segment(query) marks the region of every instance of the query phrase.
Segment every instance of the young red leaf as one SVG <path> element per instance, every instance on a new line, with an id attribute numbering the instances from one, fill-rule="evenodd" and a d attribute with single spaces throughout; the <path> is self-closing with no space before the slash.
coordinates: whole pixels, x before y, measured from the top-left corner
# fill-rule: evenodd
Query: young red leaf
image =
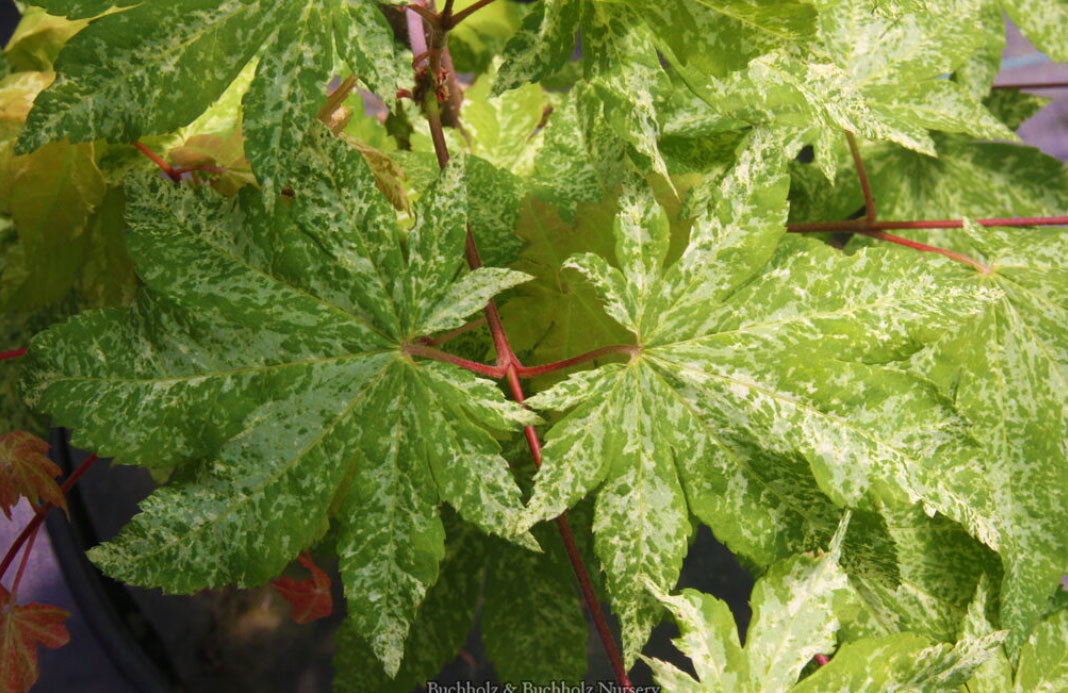
<path id="1" fill-rule="evenodd" d="M 64 622 L 70 613 L 57 607 L 39 603 L 16 605 L 7 590 L 0 586 L 0 693 L 23 693 L 31 688 L 39 676 L 36 647 L 40 645 L 52 649 L 58 648 L 69 642 L 70 637 Z"/>
<path id="2" fill-rule="evenodd" d="M 332 598 L 330 590 L 331 581 L 329 577 L 311 558 L 307 553 L 302 553 L 298 558 L 299 562 L 311 573 L 311 577 L 300 580 L 287 576 L 274 580 L 270 583 L 277 593 L 292 604 L 291 617 L 296 623 L 303 624 L 328 616 L 332 613 Z"/>
<path id="3" fill-rule="evenodd" d="M 25 431 L 13 431 L 0 437 L 0 510 L 11 520 L 11 509 L 23 496 L 33 501 L 41 499 L 66 510 L 65 497 L 55 480 L 63 471 L 47 457 L 50 444 Z"/>

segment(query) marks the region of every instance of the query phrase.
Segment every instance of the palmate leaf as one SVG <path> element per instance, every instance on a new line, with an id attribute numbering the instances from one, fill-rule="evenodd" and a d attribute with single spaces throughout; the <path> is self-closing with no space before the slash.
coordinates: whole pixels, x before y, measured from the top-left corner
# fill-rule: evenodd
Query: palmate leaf
<path id="1" fill-rule="evenodd" d="M 1068 268 L 1064 261 L 1068 241 L 1060 230 L 994 231 L 971 225 L 956 235 L 955 244 L 992 269 L 990 276 L 962 273 L 961 281 L 1000 287 L 1002 297 L 916 362 L 916 369 L 932 378 L 953 396 L 955 403 L 976 425 L 976 434 L 983 444 L 982 454 L 948 465 L 940 480 L 946 491 L 966 500 L 953 516 L 1000 553 L 1006 569 L 1001 594 L 1001 626 L 1012 630 L 1008 645 L 1014 654 L 1042 612 L 1068 566 L 1068 462 L 1065 458 L 1068 424 Z"/>
<path id="2" fill-rule="evenodd" d="M 831 177 L 846 143 L 839 132 L 845 129 L 875 141 L 888 140 L 922 153 L 935 155 L 935 145 L 927 131 L 932 129 L 994 139 L 1015 139 L 1015 135 L 983 107 L 979 100 L 961 84 L 940 78 L 971 58 L 982 43 L 983 32 L 959 32 L 962 23 L 981 23 L 982 8 L 978 0 L 954 0 L 929 11 L 892 19 L 873 12 L 865 3 L 825 0 L 815 3 L 819 10 L 817 40 L 799 50 L 776 50 L 751 61 L 746 69 L 721 80 L 709 80 L 689 69 L 682 70 L 687 81 L 716 111 L 754 123 L 771 122 L 806 133 L 803 137 L 815 143 L 822 169 Z"/>
<path id="3" fill-rule="evenodd" d="M 602 182 L 610 189 L 617 183 L 618 166 L 606 164 L 617 149 L 627 152 L 643 167 L 667 179 L 667 169 L 657 147 L 659 128 L 655 93 L 666 78 L 650 32 L 641 13 L 627 4 L 597 0 L 546 0 L 525 19 L 522 27 L 504 49 L 505 60 L 494 87 L 495 93 L 501 93 L 530 81 L 538 81 L 556 72 L 572 53 L 577 32 L 581 32 L 583 44 L 582 58 L 586 84 L 572 95 L 579 101 L 578 109 L 588 115 L 580 119 L 587 148 L 597 163 L 602 163 Z"/>
<path id="4" fill-rule="evenodd" d="M 56 63 L 57 81 L 39 98 L 18 144 L 22 154 L 64 137 L 75 143 L 99 139 L 132 142 L 144 135 L 167 133 L 192 121 L 223 93 L 249 61 L 259 56 L 257 71 L 244 100 L 244 124 L 249 158 L 268 193 L 275 192 L 287 181 L 302 140 L 324 99 L 333 64 L 333 53 L 372 89 L 390 101 L 407 74 L 396 55 L 392 33 L 381 11 L 373 0 L 226 0 L 150 0 L 130 9 L 96 18 L 69 42 Z M 54 0 L 45 5 L 52 14 L 80 17 L 98 14 L 113 3 Z"/>
<path id="5" fill-rule="evenodd" d="M 962 422 L 931 384 L 874 364 L 907 357 L 998 293 L 957 285 L 941 264 L 911 263 L 879 250 L 848 258 L 821 244 L 795 239 L 783 240 L 787 184 L 783 146 L 766 132 L 756 131 L 740 151 L 738 164 L 719 184 L 715 204 L 698 216 L 682 257 L 667 269 L 662 266 L 668 248 L 667 219 L 645 187 L 638 183 L 625 190 L 616 224 L 618 270 L 601 257 L 586 253 L 568 261 L 592 282 L 611 317 L 633 334 L 643 350 L 626 365 L 615 364 L 579 374 L 528 401 L 535 408 L 571 411 L 549 431 L 545 455 L 526 514 L 528 523 L 553 517 L 594 489 L 598 489 L 595 523 L 596 546 L 623 629 L 626 654 L 632 659 L 658 617 L 658 608 L 644 593 L 643 579 L 669 590 L 686 551 L 692 513 L 739 552 L 767 552 L 765 517 L 781 517 L 775 479 L 778 459 L 803 460 L 799 474 L 814 477 L 820 491 L 839 504 L 858 504 L 872 494 L 898 503 L 924 494 L 928 481 L 917 474 L 943 449 L 970 445 Z M 723 511 L 727 498 L 746 499 L 752 506 Z"/>
<path id="6" fill-rule="evenodd" d="M 752 600 L 754 615 L 744 648 L 740 646 L 733 618 L 725 602 L 689 589 L 674 597 L 652 588 L 678 622 L 681 633 L 675 644 L 691 658 L 699 680 L 658 659 L 646 658 L 658 682 L 672 693 L 754 692 L 804 691 L 809 693 L 836 691 L 938 691 L 959 687 L 998 645 L 1005 634 L 996 632 L 955 645 L 932 645 L 928 639 L 913 633 L 898 633 L 879 638 L 867 638 L 845 644 L 827 665 L 797 684 L 798 675 L 815 654 L 832 653 L 840 626 L 833 603 L 850 592 L 846 576 L 838 564 L 842 531 L 832 540 L 830 550 L 819 558 L 800 555 L 775 565 L 755 584 Z"/>
<path id="7" fill-rule="evenodd" d="M 24 497 L 35 505 L 39 500 L 66 509 L 65 497 L 55 480 L 63 471 L 46 456 L 50 447 L 47 442 L 25 431 L 13 431 L 0 436 L 0 511 L 11 521 L 11 509 Z"/>
<path id="8" fill-rule="evenodd" d="M 1068 611 L 1062 608 L 1054 610 L 1037 625 L 1021 649 L 1017 667 L 1013 667 L 1007 652 L 1002 648 L 976 670 L 967 684 L 967 690 L 973 693 L 1030 693 L 1034 691 L 1062 691 L 1068 683 L 1068 652 L 1064 645 L 1068 640 Z M 979 637 L 987 635 L 996 630 L 988 615 L 990 608 L 990 592 L 985 583 L 981 583 L 975 599 L 969 609 L 967 621 L 962 634 L 967 637 Z"/>
<path id="9" fill-rule="evenodd" d="M 477 527 L 533 547 L 532 538 L 513 535 L 521 497 L 493 434 L 537 419 L 503 398 L 494 384 L 439 362 L 414 363 L 402 346 L 421 335 L 458 327 L 496 292 L 528 279 L 521 273 L 486 267 L 459 277 L 467 219 L 462 160 L 450 166 L 418 203 L 404 256 L 393 210 L 377 191 L 363 157 L 319 127 L 296 162 L 301 177 L 292 201 L 270 215 L 251 188 L 232 200 L 154 180 L 130 184 L 128 247 L 146 287 L 130 310 L 90 311 L 33 339 L 24 389 L 31 403 L 77 431 L 76 444 L 128 461 L 155 467 L 196 460 L 179 468 L 170 483 L 145 500 L 141 512 L 114 541 L 92 551 L 92 558 L 108 572 L 129 582 L 189 593 L 204 586 L 259 584 L 274 576 L 336 516 L 340 567 L 351 616 L 390 672 L 395 674 L 414 609 L 435 578 L 444 547 L 438 504 L 446 501 Z"/>
<path id="10" fill-rule="evenodd" d="M 13 596 L 4 587 L 0 585 L 0 691 L 7 693 L 26 693 L 31 690 L 39 675 L 36 647 L 41 646 L 51 649 L 59 648 L 69 642 L 70 636 L 64 623 L 69 613 L 60 608 L 41 603 L 15 604 Z"/>

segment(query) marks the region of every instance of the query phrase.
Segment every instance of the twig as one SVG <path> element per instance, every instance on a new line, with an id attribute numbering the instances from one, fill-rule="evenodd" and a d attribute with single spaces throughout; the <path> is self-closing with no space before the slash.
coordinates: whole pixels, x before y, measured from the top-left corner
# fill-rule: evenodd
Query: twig
<path id="1" fill-rule="evenodd" d="M 1011 84 L 994 84 L 991 89 L 997 90 L 1020 89 L 1035 90 L 1068 88 L 1068 81 L 1060 81 L 1058 82 L 1039 82 Z"/>
<path id="2" fill-rule="evenodd" d="M 624 354 L 632 356 L 641 352 L 640 347 L 632 345 L 611 345 L 596 349 L 568 359 L 543 365 L 530 367 L 524 366 L 516 366 L 517 374 L 522 378 L 531 378 L 555 371 L 571 367 L 609 354 Z"/>
<path id="3" fill-rule="evenodd" d="M 846 130 L 845 134 L 848 141 L 851 152 L 857 172 L 865 202 L 866 219 L 870 223 L 875 223 L 877 216 L 877 212 L 870 184 L 855 136 L 852 132 Z"/>
<path id="4" fill-rule="evenodd" d="M 828 232 L 851 232 L 963 228 L 964 220 L 885 221 L 870 223 L 865 219 L 856 219 L 833 222 L 808 222 L 788 224 L 787 231 L 797 233 Z M 972 220 L 975 224 L 986 227 L 1064 226 L 1068 224 L 1068 215 L 1059 217 L 1041 217 L 997 218 Z"/>
<path id="5" fill-rule="evenodd" d="M 950 250 L 924 244 L 880 231 L 861 231 L 861 233 L 870 237 L 922 251 L 938 254 L 962 263 L 973 266 L 983 274 L 991 274 L 991 269 L 966 255 Z"/>
<path id="6" fill-rule="evenodd" d="M 617 646 L 608 627 L 606 618 L 594 591 L 585 565 L 575 543 L 565 516 L 561 515 L 556 522 L 585 602 L 623 690 L 631 690 L 632 687 Z M 497 352 L 498 366 L 504 369 L 513 399 L 521 405 L 526 398 L 517 372 L 521 365 L 510 345 L 495 303 L 492 299 L 486 304 L 485 313 Z M 439 166 L 444 169 L 450 159 L 435 96 L 431 94 L 427 99 L 427 116 Z M 541 466 L 541 444 L 534 427 L 526 426 L 524 431 L 536 468 Z M 474 270 L 482 266 L 474 237 L 468 225 L 466 241 L 466 252 L 469 266 Z M 431 52 L 431 74 L 436 86 L 440 67 L 440 50 Z M 469 14 L 493 0 L 482 0 L 453 18 L 453 25 Z M 433 35 L 431 49 L 444 47 L 447 27 Z M 409 20 L 418 15 L 409 14 Z M 418 51 L 413 42 L 413 51 Z"/>
<path id="7" fill-rule="evenodd" d="M 504 377 L 506 371 L 498 366 L 492 366 L 468 360 L 433 348 L 425 345 L 416 343 L 417 344 L 407 344 L 402 348 L 405 353 L 415 356 L 419 356 L 455 365 L 466 370 L 497 379 Z"/>
<path id="8" fill-rule="evenodd" d="M 435 337 L 420 337 L 417 343 L 430 347 L 439 346 L 463 334 L 480 327 L 486 324 L 486 318 L 483 316 L 451 331 L 446 332 Z"/>
<path id="9" fill-rule="evenodd" d="M 173 182 L 178 183 L 180 182 L 181 177 L 170 164 L 165 161 L 146 146 L 140 142 L 135 142 L 134 146 L 159 167 Z"/>

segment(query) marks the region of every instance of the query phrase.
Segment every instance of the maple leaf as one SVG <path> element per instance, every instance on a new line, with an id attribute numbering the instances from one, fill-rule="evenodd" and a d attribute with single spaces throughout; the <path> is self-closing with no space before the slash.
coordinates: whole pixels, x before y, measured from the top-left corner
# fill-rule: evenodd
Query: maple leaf
<path id="1" fill-rule="evenodd" d="M 24 497 L 34 503 L 41 500 L 66 509 L 65 497 L 55 480 L 63 471 L 46 456 L 50 447 L 47 442 L 25 431 L 14 431 L 0 436 L 0 508 L 6 517 L 11 520 L 11 509 Z"/>
<path id="2" fill-rule="evenodd" d="M 877 364 L 909 356 L 999 294 L 957 284 L 941 265 L 916 264 L 881 250 L 848 257 L 808 239 L 783 238 L 787 187 L 785 154 L 779 141 L 759 130 L 746 141 L 735 168 L 716 186 L 712 204 L 695 219 L 688 246 L 674 265 L 663 266 L 669 242 L 667 217 L 643 182 L 632 184 L 624 193 L 615 225 L 617 269 L 600 256 L 585 253 L 567 261 L 592 283 L 610 317 L 634 334 L 643 351 L 627 364 L 613 364 L 580 373 L 527 401 L 534 408 L 570 411 L 550 431 L 524 524 L 554 517 L 596 488 L 595 550 L 607 570 L 608 586 L 623 624 L 625 651 L 633 658 L 660 613 L 639 583 L 648 579 L 665 590 L 674 583 L 688 544 L 691 512 L 738 552 L 767 555 L 769 528 L 780 531 L 781 507 L 792 504 L 778 461 L 784 458 L 807 462 L 797 473 L 814 479 L 821 493 L 840 505 L 858 504 L 871 493 L 890 502 L 916 501 L 932 483 L 916 471 L 930 468 L 939 451 L 972 445 L 966 426 L 931 384 Z M 887 425 L 882 412 L 897 411 L 894 427 Z"/>
<path id="3" fill-rule="evenodd" d="M 818 558 L 800 555 L 774 565 L 755 584 L 751 601 L 754 615 L 747 633 L 745 648 L 741 647 L 731 611 L 725 602 L 694 590 L 684 590 L 680 595 L 669 596 L 650 583 L 649 588 L 672 613 L 682 633 L 674 642 L 691 659 L 698 679 L 659 659 L 645 657 L 659 683 L 675 693 L 711 693 L 780 691 L 803 692 L 826 691 L 931 691 L 959 687 L 1004 639 L 1004 631 L 950 645 L 933 645 L 927 638 L 908 632 L 873 638 L 865 638 L 843 645 L 825 667 L 798 683 L 800 672 L 816 654 L 832 652 L 840 625 L 834 604 L 851 591 L 845 573 L 838 564 L 846 525 L 843 521 L 827 552 Z"/>
<path id="4" fill-rule="evenodd" d="M 295 623 L 304 624 L 329 616 L 333 610 L 333 602 L 330 590 L 331 581 L 328 575 L 304 552 L 298 556 L 299 563 L 311 573 L 310 577 L 299 580 L 287 575 L 271 581 L 271 585 L 277 593 L 291 604 L 291 617 Z"/>
<path id="5" fill-rule="evenodd" d="M 61 647 L 69 642 L 70 636 L 64 624 L 69 615 L 64 609 L 40 603 L 15 604 L 9 592 L 0 585 L 0 689 L 6 693 L 24 693 L 30 690 L 39 677 L 36 649 L 38 645 L 52 649 Z"/>
<path id="6" fill-rule="evenodd" d="M 268 214 L 257 191 L 246 187 L 234 200 L 152 179 L 129 186 L 129 251 L 146 286 L 131 309 L 87 312 L 36 337 L 26 358 L 27 399 L 77 431 L 76 444 L 151 467 L 192 461 L 142 504 L 142 511 L 113 542 L 95 548 L 90 556 L 109 573 L 130 582 L 186 593 L 209 585 L 259 585 L 279 573 L 297 549 L 317 539 L 328 518 L 337 523 L 337 549 L 349 613 L 392 675 L 399 665 L 407 628 L 427 588 L 434 582 L 445 545 L 438 506 L 445 501 L 477 527 L 534 548 L 533 538 L 514 534 L 522 500 L 494 436 L 539 419 L 503 397 L 496 384 L 444 363 L 413 361 L 404 348 L 422 335 L 459 327 L 497 292 L 529 279 L 522 273 L 489 267 L 462 274 L 467 205 L 462 158 L 450 165 L 413 208 L 416 220 L 403 248 L 394 210 L 379 193 L 364 158 L 319 125 L 298 159 L 293 201 Z"/>
<path id="7" fill-rule="evenodd" d="M 300 3 L 287 0 L 232 0 L 206 4 L 200 0 L 149 2 L 98 17 L 70 40 L 56 62 L 57 81 L 39 97 L 18 145 L 22 154 L 63 138 L 79 143 L 103 138 L 131 143 L 144 135 L 166 133 L 191 122 L 224 92 L 250 60 L 258 59 L 255 75 L 243 100 L 247 157 L 269 194 L 286 182 L 304 136 L 322 104 L 334 64 L 334 53 L 374 91 L 390 101 L 408 73 L 396 55 L 392 31 L 374 0 L 308 0 Z M 112 4 L 74 0 L 47 0 L 43 4 L 51 14 L 72 17 L 98 16 Z"/>
<path id="8" fill-rule="evenodd" d="M 1063 646 L 1068 640 L 1068 610 L 1061 603 L 1061 607 L 1055 607 L 1035 628 L 1021 648 L 1018 663 L 1014 668 L 1004 648 L 997 652 L 978 669 L 967 683 L 967 689 L 975 693 L 1028 693 L 1032 691 L 1062 691 L 1068 684 L 1068 650 Z M 968 618 L 962 631 L 964 637 L 982 637 L 996 630 L 988 616 L 992 600 L 992 593 L 985 581 L 980 586 L 968 611 Z"/>
<path id="9" fill-rule="evenodd" d="M 945 504 L 947 513 L 999 552 L 1006 567 L 1000 603 L 1001 624 L 1012 631 L 1007 645 L 1014 654 L 1043 613 L 1068 566 L 1068 470 L 1063 442 L 1068 439 L 1068 339 L 1064 327 L 1068 322 L 1068 266 L 1064 261 L 1068 246 L 1062 231 L 1030 229 L 1024 242 L 1017 231 L 983 229 L 970 224 L 957 234 L 954 244 L 992 269 L 990 274 L 960 273 L 961 283 L 992 284 L 1000 288 L 1003 296 L 969 321 L 955 334 L 947 335 L 930 354 L 918 355 L 914 367 L 951 393 L 957 406 L 976 424 L 976 435 L 983 444 L 980 454 L 960 455 L 939 475 L 942 493 L 965 499 L 958 505 Z"/>
<path id="10" fill-rule="evenodd" d="M 681 68 L 688 85 L 717 112 L 756 124 L 775 122 L 786 132 L 793 130 L 803 140 L 814 141 L 822 170 L 831 178 L 844 151 L 843 128 L 872 140 L 888 140 L 933 157 L 937 151 L 928 130 L 971 134 L 977 137 L 1013 140 L 1017 137 L 983 107 L 977 96 L 959 83 L 940 78 L 973 57 L 985 33 L 958 31 L 962 22 L 982 24 L 982 8 L 979 0 L 969 0 L 893 19 L 874 13 L 862 3 L 821 0 L 816 39 L 801 50 L 781 49 L 768 52 L 720 80 L 711 80 L 688 67 Z"/>

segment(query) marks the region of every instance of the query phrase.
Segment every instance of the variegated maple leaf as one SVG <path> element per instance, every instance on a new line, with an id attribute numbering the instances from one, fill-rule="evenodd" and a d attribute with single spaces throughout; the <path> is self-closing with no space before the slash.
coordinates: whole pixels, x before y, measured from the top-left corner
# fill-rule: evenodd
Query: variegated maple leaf
<path id="1" fill-rule="evenodd" d="M 192 121 L 226 90 L 250 60 L 257 60 L 256 73 L 243 99 L 246 154 L 267 191 L 276 191 L 286 182 L 306 132 L 322 105 L 335 63 L 334 55 L 371 88 L 391 101 L 400 85 L 409 81 L 403 61 L 398 59 L 391 28 L 374 0 L 226 0 L 222 2 L 151 0 L 147 2 L 84 0 L 43 0 L 39 4 L 53 14 L 70 17 L 97 17 L 69 42 L 55 63 L 56 80 L 38 99 L 18 143 L 22 153 L 65 138 L 75 143 L 99 139 L 132 142 L 144 135 L 167 133 Z M 124 11 L 106 13 L 115 4 Z"/>
<path id="2" fill-rule="evenodd" d="M 295 163 L 300 176 L 292 201 L 268 213 L 258 192 L 248 187 L 234 200 L 156 180 L 130 183 L 128 247 L 146 288 L 130 310 L 89 311 L 36 337 L 25 359 L 28 401 L 75 431 L 75 444 L 124 461 L 157 467 L 185 462 L 116 539 L 93 550 L 90 556 L 107 572 L 129 582 L 185 593 L 207 586 L 263 584 L 334 523 L 348 612 L 391 673 L 396 672 L 413 612 L 436 577 L 445 543 L 437 506 L 446 501 L 479 528 L 533 547 L 533 538 L 513 534 L 522 501 L 495 436 L 538 418 L 505 399 L 493 383 L 439 362 L 415 362 L 404 348 L 420 336 L 457 327 L 499 291 L 529 279 L 522 273 L 489 267 L 462 274 L 467 202 L 463 160 L 451 164 L 415 206 L 416 225 L 404 235 L 362 156 L 318 126 Z"/>
<path id="3" fill-rule="evenodd" d="M 644 580 L 666 590 L 674 586 L 691 532 L 691 515 L 705 523 L 733 549 L 764 565 L 826 537 L 825 522 L 814 509 L 821 504 L 858 505 L 873 496 L 895 504 L 926 497 L 940 452 L 973 446 L 965 425 L 931 383 L 877 364 L 907 357 L 998 295 L 996 290 L 957 284 L 942 264 L 903 258 L 885 250 L 868 250 L 849 257 L 817 241 L 785 236 L 787 179 L 785 148 L 768 131 L 756 130 L 742 146 L 737 164 L 713 190 L 712 203 L 698 215 L 681 258 L 665 267 L 669 244 L 668 219 L 642 180 L 625 188 L 616 222 L 616 265 L 595 254 L 574 255 L 567 263 L 591 281 L 609 315 L 632 334 L 641 351 L 628 362 L 582 372 L 527 401 L 532 407 L 568 412 L 550 431 L 524 524 L 552 518 L 596 489 L 595 544 L 622 627 L 628 661 L 636 655 L 659 616 L 658 604 L 645 593 Z"/>

